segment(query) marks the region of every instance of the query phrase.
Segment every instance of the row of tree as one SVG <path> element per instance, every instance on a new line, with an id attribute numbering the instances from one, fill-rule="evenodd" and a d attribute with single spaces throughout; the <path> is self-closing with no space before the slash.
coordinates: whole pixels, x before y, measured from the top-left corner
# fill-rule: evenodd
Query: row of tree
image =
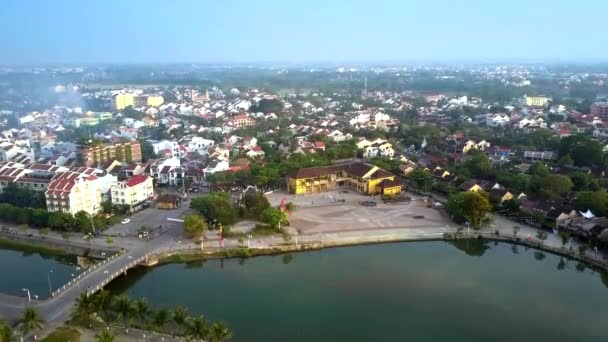
<path id="1" fill-rule="evenodd" d="M 153 309 L 144 297 L 134 301 L 125 295 L 113 296 L 106 290 L 102 290 L 93 295 L 82 293 L 76 300 L 72 314 L 72 319 L 90 327 L 99 323 L 109 324 L 115 322 L 121 322 L 126 328 L 135 327 L 161 333 L 170 333 L 175 336 L 182 336 L 197 341 L 221 342 L 230 340 L 232 336 L 231 332 L 222 321 L 209 324 L 203 315 L 191 316 L 185 308 L 179 306 L 172 310 L 162 309 Z"/>
<path id="2" fill-rule="evenodd" d="M 62 212 L 49 212 L 45 209 L 37 208 L 18 207 L 10 204 L 0 203 L 0 221 L 8 222 L 20 225 L 28 225 L 37 228 L 50 228 L 55 230 L 72 232 L 76 231 L 88 233 L 93 231 L 93 229 L 105 229 L 108 225 L 108 219 L 102 215 L 91 216 L 86 211 L 80 211 L 73 215 Z"/>

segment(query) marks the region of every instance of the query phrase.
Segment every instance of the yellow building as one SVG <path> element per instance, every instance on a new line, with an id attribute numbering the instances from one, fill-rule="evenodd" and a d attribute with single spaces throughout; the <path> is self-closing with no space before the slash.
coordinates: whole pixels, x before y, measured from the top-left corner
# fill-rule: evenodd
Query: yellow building
<path id="1" fill-rule="evenodd" d="M 545 96 L 526 96 L 526 105 L 528 106 L 543 107 L 547 106 L 550 101 L 553 100 L 549 97 Z"/>
<path id="2" fill-rule="evenodd" d="M 349 186 L 362 193 L 372 195 L 379 194 L 391 196 L 398 195 L 401 191 L 401 184 L 395 180 L 395 175 L 377 167 L 369 164 L 361 163 L 351 163 L 349 164 L 339 165 L 324 167 L 317 167 L 300 169 L 288 175 L 287 186 L 289 192 L 296 195 L 307 194 L 329 191 L 341 186 Z"/>
<path id="3" fill-rule="evenodd" d="M 140 95 L 132 93 L 117 94 L 114 99 L 114 103 L 116 110 L 121 110 L 127 107 L 131 106 L 135 108 L 146 107 L 146 106 L 157 107 L 164 103 L 164 99 L 161 95 L 156 96 L 152 96 Z"/>
<path id="4" fill-rule="evenodd" d="M 158 107 L 162 105 L 164 102 L 164 98 L 161 96 L 150 96 L 147 98 L 147 102 L 148 106 L 154 107 Z"/>
<path id="5" fill-rule="evenodd" d="M 134 106 L 135 95 L 131 93 L 127 93 L 123 94 L 119 94 L 114 97 L 114 101 L 115 107 L 117 110 L 121 110 L 125 108 L 130 106 Z"/>

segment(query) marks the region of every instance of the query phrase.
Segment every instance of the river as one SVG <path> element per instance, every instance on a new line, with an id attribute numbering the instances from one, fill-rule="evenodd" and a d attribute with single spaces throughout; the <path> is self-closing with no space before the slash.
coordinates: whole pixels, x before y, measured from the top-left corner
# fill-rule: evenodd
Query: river
<path id="1" fill-rule="evenodd" d="M 33 300 L 35 295 L 38 295 L 40 300 L 50 296 L 49 285 L 54 290 L 58 287 L 63 285 L 72 278 L 72 274 L 76 274 L 80 271 L 76 263 L 76 256 L 63 256 L 49 255 L 42 253 L 15 250 L 6 248 L 0 248 L 0 270 L 2 273 L 0 280 L 0 293 L 9 294 L 22 297 L 28 294 L 21 289 L 29 289 Z"/>
<path id="2" fill-rule="evenodd" d="M 147 297 L 154 306 L 169 308 L 182 305 L 210 320 L 224 320 L 234 333 L 234 341 L 484 341 L 543 340 L 562 341 L 605 339 L 608 333 L 604 320 L 608 315 L 608 278 L 572 260 L 506 243 L 461 241 L 457 244 L 442 242 L 401 243 L 338 248 L 298 254 L 258 257 L 244 260 L 232 259 L 166 265 L 151 269 L 140 268 L 112 283 L 110 288 L 113 293 L 127 292 L 130 297 Z"/>

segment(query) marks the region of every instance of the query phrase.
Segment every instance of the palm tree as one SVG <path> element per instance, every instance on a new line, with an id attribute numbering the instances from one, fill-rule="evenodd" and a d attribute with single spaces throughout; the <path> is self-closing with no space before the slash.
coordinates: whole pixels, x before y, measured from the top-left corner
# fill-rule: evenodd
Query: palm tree
<path id="1" fill-rule="evenodd" d="M 105 322 L 111 321 L 110 313 L 111 309 L 112 299 L 110 292 L 107 290 L 103 289 L 99 291 L 94 295 L 94 301 L 95 307 L 97 312 L 103 314 L 103 318 Z"/>
<path id="2" fill-rule="evenodd" d="M 207 337 L 208 331 L 207 323 L 204 316 L 200 315 L 189 320 L 187 326 L 187 333 L 188 337 L 196 341 L 203 341 Z"/>
<path id="3" fill-rule="evenodd" d="M 183 330 L 183 328 L 186 324 L 188 313 L 187 309 L 181 306 L 177 306 L 173 311 L 172 315 L 172 319 L 176 324 L 180 330 L 180 335 Z"/>
<path id="4" fill-rule="evenodd" d="M 147 324 L 148 317 L 150 310 L 147 300 L 145 298 L 141 298 L 137 300 L 136 300 L 133 307 L 135 316 L 140 319 L 140 320 L 143 324 Z"/>
<path id="5" fill-rule="evenodd" d="M 170 315 L 168 310 L 164 309 L 160 309 L 154 313 L 153 324 L 159 328 L 160 332 L 164 332 L 165 326 L 169 320 L 170 319 Z"/>
<path id="6" fill-rule="evenodd" d="M 220 321 L 218 322 L 214 322 L 211 327 L 209 337 L 210 341 L 215 342 L 222 342 L 230 340 L 232 337 L 232 333 L 224 323 L 224 322 Z"/>
<path id="7" fill-rule="evenodd" d="M 96 342 L 115 342 L 117 341 L 114 334 L 110 331 L 107 329 L 105 329 L 99 333 L 95 336 L 96 338 Z"/>
<path id="8" fill-rule="evenodd" d="M 23 313 L 21 320 L 21 331 L 23 335 L 27 335 L 33 332 L 36 340 L 36 332 L 40 330 L 45 322 L 42 317 L 37 310 L 31 307 L 26 307 Z"/>
<path id="9" fill-rule="evenodd" d="M 96 311 L 96 307 L 93 296 L 89 296 L 87 292 L 83 292 L 76 300 L 73 309 L 72 314 L 72 318 L 77 318 L 85 320 L 88 324 L 90 329 L 92 325 L 92 318 Z"/>
<path id="10" fill-rule="evenodd" d="M 13 339 L 12 331 L 10 326 L 8 325 L 6 321 L 2 320 L 0 320 L 0 342 L 11 342 Z"/>
<path id="11" fill-rule="evenodd" d="M 128 330 L 128 320 L 130 316 L 133 311 L 132 301 L 125 295 L 121 295 L 116 297 L 114 301 L 114 309 L 119 317 L 121 317 L 125 326 Z"/>

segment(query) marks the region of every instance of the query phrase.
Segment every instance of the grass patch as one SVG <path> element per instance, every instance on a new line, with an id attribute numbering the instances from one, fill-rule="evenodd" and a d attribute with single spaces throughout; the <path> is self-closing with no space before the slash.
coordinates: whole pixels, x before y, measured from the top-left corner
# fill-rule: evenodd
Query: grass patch
<path id="1" fill-rule="evenodd" d="M 274 235 L 282 233 L 281 232 L 267 225 L 265 225 L 257 224 L 251 231 L 252 235 L 257 236 L 267 236 Z"/>
<path id="2" fill-rule="evenodd" d="M 40 342 L 81 342 L 80 336 L 81 335 L 79 331 L 73 328 L 69 327 L 59 327 L 52 333 L 42 340 Z"/>
<path id="3" fill-rule="evenodd" d="M 28 241 L 20 241 L 8 239 L 0 239 L 0 247 L 27 252 L 34 253 L 38 253 L 50 255 L 65 256 L 70 254 L 63 250 L 59 248 L 48 247 L 48 246 Z"/>

